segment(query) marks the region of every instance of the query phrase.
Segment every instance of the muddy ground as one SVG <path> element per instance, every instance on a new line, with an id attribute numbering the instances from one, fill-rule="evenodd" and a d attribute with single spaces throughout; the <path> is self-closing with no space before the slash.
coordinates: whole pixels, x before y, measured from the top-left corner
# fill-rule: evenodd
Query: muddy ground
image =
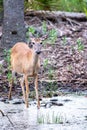
<path id="1" fill-rule="evenodd" d="M 9 101 L 9 103 L 0 102 L 0 109 L 2 109 L 4 113 L 5 116 L 2 116 L 0 112 L 0 130 L 21 130 L 59 130 L 87 130 L 87 97 L 74 95 L 68 95 L 66 96 L 61 96 L 49 98 L 43 98 L 43 100 L 41 102 L 41 108 L 39 109 L 37 109 L 35 100 L 34 102 L 30 101 L 30 106 L 29 108 L 25 108 L 25 106 L 23 103 L 19 104 L 15 104 L 14 101 Z M 63 105 L 58 106 L 59 103 Z M 51 104 L 53 101 L 54 105 Z M 17 101 L 19 99 L 16 99 L 16 103 Z M 43 104 L 47 104 L 46 106 Z"/>

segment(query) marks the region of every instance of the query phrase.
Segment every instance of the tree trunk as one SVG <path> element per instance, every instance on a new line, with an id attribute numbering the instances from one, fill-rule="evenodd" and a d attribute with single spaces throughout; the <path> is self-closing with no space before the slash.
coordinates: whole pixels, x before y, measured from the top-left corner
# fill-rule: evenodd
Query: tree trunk
<path id="1" fill-rule="evenodd" d="M 3 23 L 2 36 L 1 46 L 5 47 L 3 48 L 8 48 L 13 46 L 16 42 L 23 41 L 25 41 L 25 31 L 24 16 L 24 0 L 21 0 L 21 3 L 20 0 L 15 0 L 17 1 L 11 0 L 5 0 L 3 1 L 4 9 L 4 19 Z"/>

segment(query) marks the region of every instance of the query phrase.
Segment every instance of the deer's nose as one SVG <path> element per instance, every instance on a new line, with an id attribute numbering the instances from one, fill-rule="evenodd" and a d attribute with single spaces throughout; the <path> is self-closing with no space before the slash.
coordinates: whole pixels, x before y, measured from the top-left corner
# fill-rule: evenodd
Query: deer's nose
<path id="1" fill-rule="evenodd" d="M 42 51 L 37 51 L 35 52 L 39 55 L 41 52 Z"/>

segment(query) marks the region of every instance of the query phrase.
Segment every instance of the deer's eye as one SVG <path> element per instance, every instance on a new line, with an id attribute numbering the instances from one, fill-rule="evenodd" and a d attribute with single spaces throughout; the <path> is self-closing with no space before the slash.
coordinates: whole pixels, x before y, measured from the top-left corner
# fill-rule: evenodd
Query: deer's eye
<path id="1" fill-rule="evenodd" d="M 33 45 L 36 43 L 32 42 Z"/>
<path id="2" fill-rule="evenodd" d="M 29 43 L 29 47 L 32 48 L 33 47 L 32 43 Z"/>

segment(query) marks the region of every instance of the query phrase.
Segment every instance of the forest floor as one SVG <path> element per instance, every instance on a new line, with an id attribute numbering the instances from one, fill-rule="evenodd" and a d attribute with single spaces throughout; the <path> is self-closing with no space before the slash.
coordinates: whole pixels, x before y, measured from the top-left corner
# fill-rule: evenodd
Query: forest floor
<path id="1" fill-rule="evenodd" d="M 87 117 L 87 113 L 86 111 L 87 107 L 86 103 L 87 99 L 87 21 L 83 19 L 84 20 L 79 20 L 68 18 L 57 18 L 51 18 L 51 19 L 36 15 L 37 16 L 30 15 L 26 14 L 28 15 L 25 15 L 25 20 L 26 28 L 31 27 L 31 31 L 32 33 L 35 28 L 34 36 L 38 34 L 39 36 L 43 36 L 48 34 L 49 36 L 52 35 L 50 39 L 45 41 L 43 47 L 45 51 L 41 54 L 41 67 L 39 73 L 39 93 L 42 107 L 41 108 L 39 113 L 37 109 L 36 108 L 36 104 L 33 100 L 33 104 L 31 99 L 35 99 L 34 85 L 32 79 L 31 79 L 29 84 L 30 86 L 30 96 L 31 106 L 30 108 L 26 110 L 23 103 L 22 98 L 22 94 L 20 85 L 19 81 L 19 77 L 17 77 L 17 82 L 16 80 L 13 87 L 12 96 L 13 94 L 12 99 L 14 100 L 8 101 L 9 81 L 10 75 L 9 73 L 6 53 L 4 49 L 0 48 L 0 109 L 7 114 L 10 118 L 11 122 L 4 116 L 2 119 L 2 115 L 0 115 L 0 119 L 3 121 L 0 121 L 0 128 L 4 129 L 4 130 L 8 128 L 10 130 L 18 129 L 22 130 L 22 128 L 28 130 L 39 130 L 37 129 L 43 130 L 47 130 L 47 126 L 50 122 L 47 123 L 43 121 L 41 125 L 38 125 L 37 120 L 41 121 L 41 119 L 36 119 L 38 114 L 40 114 L 44 115 L 46 113 L 44 112 L 51 113 L 57 110 L 61 114 L 54 118 L 58 118 L 58 126 L 56 121 L 48 126 L 48 130 L 52 129 L 55 130 L 59 129 L 60 130 L 64 129 L 67 130 L 73 130 L 77 129 L 82 130 L 82 129 L 86 130 L 87 129 L 86 125 Z M 2 33 L 2 26 L 0 26 L 0 36 Z M 33 112 L 35 112 L 34 118 L 32 118 Z M 30 37 L 33 34 L 29 33 Z M 26 116 L 29 115 L 30 119 Z M 46 102 L 42 100 L 46 99 Z M 56 98 L 58 98 L 56 101 L 55 97 Z M 44 127 L 42 124 L 45 124 Z M 15 125 L 13 128 L 13 124 Z M 53 124 L 55 124 L 55 128 L 54 126 Z M 54 98 L 53 100 L 52 97 L 54 97 Z M 54 41 L 55 38 L 55 43 Z M 50 116 L 49 114 L 47 115 Z M 21 117 L 21 122 L 20 120 Z M 28 122 L 31 121 L 30 123 Z M 33 126 L 32 124 L 33 121 Z"/>
<path id="2" fill-rule="evenodd" d="M 50 39 L 45 41 L 43 47 L 45 51 L 41 54 L 41 66 L 39 74 L 39 90 L 44 92 L 44 90 L 53 92 L 52 91 L 52 90 L 58 92 L 79 92 L 86 93 L 87 89 L 87 21 L 83 19 L 84 20 L 80 20 L 68 18 L 64 19 L 59 17 L 58 19 L 56 18 L 51 19 L 43 17 L 40 15 L 33 16 L 33 15 L 26 14 L 25 17 L 25 24 L 28 31 L 30 26 L 30 34 L 29 32 L 27 33 L 31 36 L 33 31 L 34 31 L 33 35 L 37 37 L 37 35 L 41 37 L 47 35 L 51 38 Z M 8 61 L 8 57 L 6 57 L 6 52 L 0 48 L 0 92 L 4 92 L 6 93 L 8 92 L 9 84 L 9 78 L 10 76 L 8 70 L 8 63 L 5 63 Z M 20 94 L 21 92 L 20 85 L 18 84 L 16 90 L 15 88 L 16 93 Z M 32 85 L 33 83 L 31 79 L 30 83 L 30 87 L 31 91 L 33 89 Z M 0 36 L 2 33 L 2 26 L 0 26 Z M 49 94 L 47 95 L 51 95 L 53 93 Z"/>

